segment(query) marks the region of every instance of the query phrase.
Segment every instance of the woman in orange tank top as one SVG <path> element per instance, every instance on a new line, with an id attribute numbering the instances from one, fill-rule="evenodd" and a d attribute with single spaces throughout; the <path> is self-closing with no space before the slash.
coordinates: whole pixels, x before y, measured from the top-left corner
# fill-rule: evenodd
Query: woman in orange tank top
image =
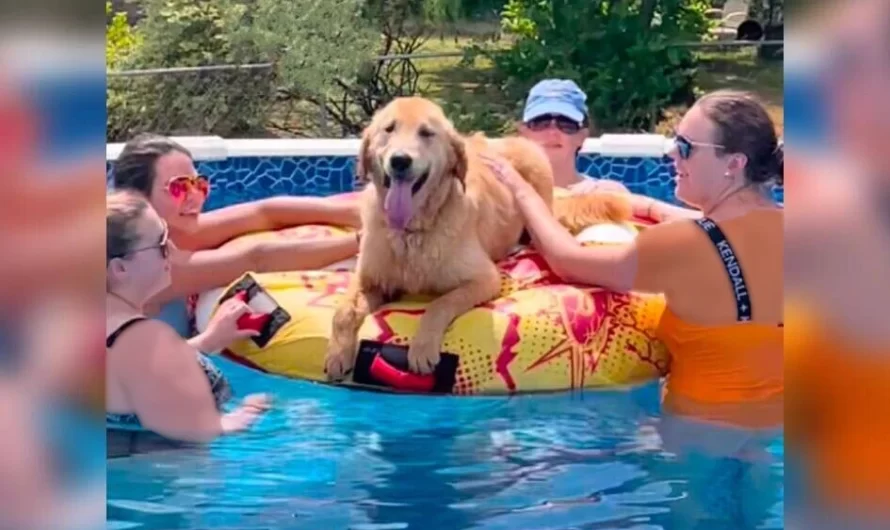
<path id="1" fill-rule="evenodd" d="M 664 294 L 667 305 L 658 328 L 658 337 L 668 346 L 672 359 L 663 399 L 665 415 L 658 428 L 664 445 L 673 452 L 706 452 L 709 458 L 729 458 L 763 462 L 771 459 L 762 443 L 764 434 L 771 438 L 782 425 L 783 365 L 783 210 L 771 199 L 769 184 L 782 181 L 783 151 L 773 124 L 762 105 L 751 94 L 723 90 L 703 96 L 680 121 L 671 155 L 677 168 L 677 197 L 702 211 L 699 219 L 678 219 L 645 229 L 632 244 L 582 247 L 551 215 L 546 205 L 509 165 L 491 157 L 488 162 L 503 183 L 513 191 L 535 244 L 556 273 L 566 280 L 622 291 L 641 291 Z M 727 508 L 711 508 L 705 518 L 743 516 L 727 515 Z M 712 486 L 711 469 L 700 483 L 703 497 Z M 696 524 L 704 519 L 698 514 Z"/>
<path id="2" fill-rule="evenodd" d="M 783 297 L 783 210 L 773 202 L 767 184 L 782 180 L 782 149 L 768 114 L 754 97 L 742 92 L 722 91 L 703 96 L 687 113 L 679 124 L 672 156 L 677 168 L 677 197 L 701 209 L 701 219 L 669 221 L 644 230 L 633 243 L 619 246 L 583 247 L 551 216 L 546 205 L 508 165 L 489 159 L 494 170 L 515 195 L 537 246 L 555 272 L 568 281 L 597 285 L 618 291 L 634 290 L 665 294 L 667 304 L 657 332 L 668 346 L 672 356 L 671 372 L 667 380 L 665 400 L 670 407 L 694 412 L 701 407 L 733 424 L 734 405 L 760 404 L 761 411 L 753 417 L 734 420 L 775 425 L 781 424 L 781 397 L 783 392 L 782 327 Z"/>

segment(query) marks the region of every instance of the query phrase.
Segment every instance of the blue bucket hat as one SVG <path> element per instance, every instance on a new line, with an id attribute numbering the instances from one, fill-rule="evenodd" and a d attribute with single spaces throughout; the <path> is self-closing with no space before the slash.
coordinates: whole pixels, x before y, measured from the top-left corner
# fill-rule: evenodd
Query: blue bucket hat
<path id="1" fill-rule="evenodd" d="M 546 115 L 560 115 L 582 124 L 587 114 L 586 102 L 587 96 L 576 83 L 570 80 L 558 79 L 545 79 L 533 86 L 529 92 L 523 114 L 523 122 L 528 122 L 538 117 Z"/>

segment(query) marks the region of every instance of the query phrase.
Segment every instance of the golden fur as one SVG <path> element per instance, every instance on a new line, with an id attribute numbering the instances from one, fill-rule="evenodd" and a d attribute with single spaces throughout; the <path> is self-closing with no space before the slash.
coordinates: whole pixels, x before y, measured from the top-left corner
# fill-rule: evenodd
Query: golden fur
<path id="1" fill-rule="evenodd" d="M 358 161 L 358 178 L 370 181 L 362 196 L 363 235 L 355 276 L 346 298 L 335 314 L 325 366 L 329 378 L 339 379 L 352 369 L 357 351 L 357 333 L 365 317 L 387 301 L 402 294 L 427 294 L 438 296 L 428 306 L 408 350 L 410 370 L 430 374 L 439 361 L 441 342 L 448 327 L 457 316 L 496 297 L 501 283 L 495 262 L 506 257 L 520 239 L 524 223 L 512 195 L 478 156 L 482 151 L 496 153 L 505 158 L 548 204 L 553 204 L 553 177 L 548 158 L 539 146 L 520 137 L 489 139 L 479 134 L 465 138 L 457 132 L 440 107 L 424 98 L 398 98 L 377 113 L 363 133 Z M 589 195 L 557 200 L 558 218 L 574 232 L 597 221 L 623 221 L 631 215 L 628 201 L 613 195 Z M 415 182 L 427 178 L 412 196 L 408 223 L 389 219 L 386 196 L 397 182 Z M 407 156 L 411 159 L 410 170 L 393 161 Z"/>

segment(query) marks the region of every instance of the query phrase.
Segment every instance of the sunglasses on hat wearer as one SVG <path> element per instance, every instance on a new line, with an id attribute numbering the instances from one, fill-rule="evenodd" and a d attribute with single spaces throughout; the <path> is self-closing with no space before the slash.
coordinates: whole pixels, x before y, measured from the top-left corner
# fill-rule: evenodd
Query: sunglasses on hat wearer
<path id="1" fill-rule="evenodd" d="M 531 130 L 537 132 L 542 131 L 552 126 L 554 126 L 563 133 L 569 135 L 576 134 L 582 128 L 581 124 L 567 117 L 560 115 L 554 115 L 549 114 L 540 116 L 528 121 L 525 125 Z"/>

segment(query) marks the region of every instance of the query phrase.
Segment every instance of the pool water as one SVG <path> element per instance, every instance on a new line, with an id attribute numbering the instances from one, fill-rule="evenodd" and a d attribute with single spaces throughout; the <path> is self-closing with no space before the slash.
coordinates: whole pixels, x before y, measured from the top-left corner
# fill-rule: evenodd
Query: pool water
<path id="1" fill-rule="evenodd" d="M 206 448 L 149 454 L 108 461 L 108 529 L 175 529 L 452 530 L 619 529 L 722 530 L 783 528 L 783 436 L 761 436 L 751 447 L 750 436 L 724 429 L 671 423 L 658 415 L 658 383 L 630 390 L 493 398 L 407 396 L 350 390 L 260 374 L 223 360 L 220 364 L 230 376 L 238 395 L 263 391 L 275 396 L 275 408 L 249 433 L 223 439 Z M 674 447 L 683 446 L 684 435 L 691 444 L 735 447 L 747 440 L 746 453 L 759 455 L 744 462 L 699 448 L 686 453 L 664 446 L 664 434 Z"/>

